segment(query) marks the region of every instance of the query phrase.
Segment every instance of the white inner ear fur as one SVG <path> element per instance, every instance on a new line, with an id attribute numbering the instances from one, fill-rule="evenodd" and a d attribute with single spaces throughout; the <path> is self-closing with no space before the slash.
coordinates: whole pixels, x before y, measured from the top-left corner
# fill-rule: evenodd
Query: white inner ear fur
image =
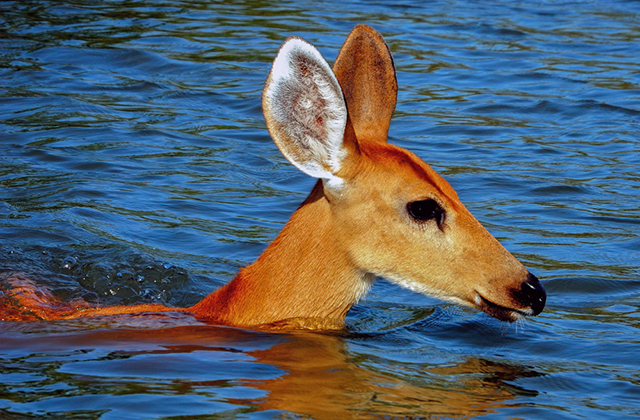
<path id="1" fill-rule="evenodd" d="M 332 188 L 341 185 L 341 179 L 335 176 L 346 153 L 343 147 L 343 139 L 347 116 L 347 110 L 342 91 L 336 78 L 328 64 L 316 48 L 300 38 L 292 37 L 283 44 L 274 61 L 263 95 L 263 108 L 268 127 L 273 139 L 285 157 L 298 168 L 312 177 L 321 178 Z"/>

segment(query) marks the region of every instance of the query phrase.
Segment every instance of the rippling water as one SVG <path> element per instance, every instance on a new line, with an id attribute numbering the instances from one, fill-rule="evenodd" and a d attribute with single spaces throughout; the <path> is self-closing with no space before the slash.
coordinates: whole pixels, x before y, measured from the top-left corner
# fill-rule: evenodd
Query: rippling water
<path id="1" fill-rule="evenodd" d="M 390 141 L 416 152 L 448 179 L 477 218 L 544 282 L 549 295 L 546 311 L 526 323 L 508 326 L 475 311 L 432 300 L 378 281 L 367 299 L 349 312 L 347 332 L 337 335 L 260 333 L 200 324 L 182 315 L 163 319 L 111 319 L 37 323 L 0 323 L 0 418 L 124 419 L 129 418 L 413 418 L 485 416 L 489 418 L 631 418 L 640 415 L 640 280 L 640 63 L 640 3 L 634 1 L 430 2 L 220 2 L 84 1 L 1 2 L 0 9 L 0 272 L 22 272 L 66 299 L 79 297 L 104 304 L 158 302 L 182 306 L 192 304 L 256 258 L 308 192 L 314 182 L 285 161 L 265 131 L 260 105 L 261 89 L 278 46 L 287 35 L 299 35 L 314 43 L 331 62 L 351 28 L 358 22 L 369 22 L 384 35 L 395 57 L 400 88 L 398 107 L 391 126 Z"/>

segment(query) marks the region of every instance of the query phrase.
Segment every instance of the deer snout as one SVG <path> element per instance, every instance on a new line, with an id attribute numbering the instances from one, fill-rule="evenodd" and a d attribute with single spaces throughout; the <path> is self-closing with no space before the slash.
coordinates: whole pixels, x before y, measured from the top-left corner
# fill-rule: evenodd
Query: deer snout
<path id="1" fill-rule="evenodd" d="M 520 290 L 512 291 L 512 298 L 525 308 L 530 308 L 531 315 L 537 315 L 544 309 L 546 301 L 546 293 L 542 285 L 536 276 L 530 273 L 528 273 L 526 281 L 522 283 Z"/>
<path id="2" fill-rule="evenodd" d="M 476 292 L 475 307 L 483 311 L 493 317 L 502 321 L 513 322 L 528 316 L 534 316 L 539 314 L 544 308 L 546 301 L 546 292 L 536 276 L 527 273 L 526 280 L 515 288 L 509 288 L 505 297 L 508 297 L 508 306 L 502 306 L 503 304 L 495 303 Z"/>

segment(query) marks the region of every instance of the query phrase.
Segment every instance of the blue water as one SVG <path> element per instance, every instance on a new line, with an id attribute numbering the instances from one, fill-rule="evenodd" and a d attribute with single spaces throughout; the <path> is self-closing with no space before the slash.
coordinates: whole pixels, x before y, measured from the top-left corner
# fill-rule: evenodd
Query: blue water
<path id="1" fill-rule="evenodd" d="M 201 324 L 186 316 L 19 323 L 0 321 L 0 418 L 108 419 L 301 418 L 327 419 L 464 418 L 622 419 L 640 416 L 640 68 L 640 2 L 582 1 L 293 2 L 9 1 L 0 3 L 0 279 L 21 272 L 64 299 L 80 298 L 102 304 L 156 302 L 179 306 L 191 305 L 259 256 L 315 182 L 286 162 L 267 134 L 260 108 L 260 92 L 278 47 L 287 35 L 299 35 L 314 43 L 331 63 L 352 26 L 365 21 L 383 33 L 396 60 L 400 93 L 389 141 L 412 150 L 447 178 L 476 217 L 545 284 L 548 294 L 547 306 L 541 316 L 510 326 L 475 311 L 440 302 L 378 280 L 369 296 L 348 314 L 348 328 L 341 334 L 273 334 Z"/>

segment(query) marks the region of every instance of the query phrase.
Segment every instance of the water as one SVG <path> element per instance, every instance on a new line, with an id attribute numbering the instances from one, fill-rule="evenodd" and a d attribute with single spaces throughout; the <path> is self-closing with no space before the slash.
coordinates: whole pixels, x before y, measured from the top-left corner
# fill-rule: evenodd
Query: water
<path id="1" fill-rule="evenodd" d="M 398 107 L 391 126 L 390 141 L 414 151 L 448 179 L 468 207 L 501 242 L 542 279 L 549 295 L 545 312 L 521 325 L 505 325 L 478 312 L 422 297 L 379 280 L 368 297 L 349 313 L 347 330 L 340 334 L 273 334 L 201 324 L 185 316 L 123 318 L 58 322 L 0 323 L 0 418 L 120 419 L 295 418 L 632 418 L 640 415 L 640 262 L 640 65 L 640 2 L 595 0 L 580 2 L 327 2 L 267 2 L 33 1 L 0 3 L 0 267 L 3 274 L 22 272 L 64 299 L 80 298 L 103 304 L 159 303 L 187 306 L 233 277 L 238 268 L 253 262 L 309 191 L 314 182 L 285 161 L 267 135 L 260 109 L 260 92 L 276 50 L 286 36 L 294 34 L 312 41 L 331 62 L 352 26 L 368 21 L 384 35 L 395 57 L 400 88 Z"/>

